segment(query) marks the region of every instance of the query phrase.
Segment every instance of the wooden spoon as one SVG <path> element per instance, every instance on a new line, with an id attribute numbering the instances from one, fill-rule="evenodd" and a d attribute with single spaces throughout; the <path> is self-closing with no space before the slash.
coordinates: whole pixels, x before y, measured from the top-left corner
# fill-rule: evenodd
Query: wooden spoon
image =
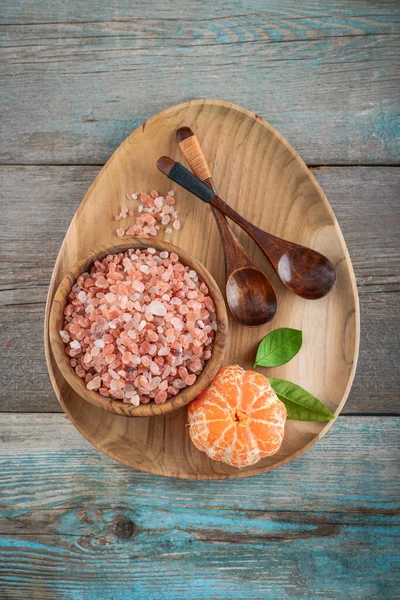
<path id="1" fill-rule="evenodd" d="M 332 288 L 336 279 L 335 269 L 331 262 L 324 256 L 316 251 L 274 236 L 253 225 L 223 201 L 217 194 L 179 163 L 174 161 L 170 157 L 163 156 L 157 162 L 158 169 L 174 181 L 204 201 L 209 203 L 235 222 L 254 240 L 266 256 L 282 281 L 291 291 L 306 299 L 317 299 L 326 295 Z M 248 297 L 243 297 L 243 303 L 248 302 Z"/>
<path id="2" fill-rule="evenodd" d="M 272 320 L 276 313 L 277 307 L 277 301 L 275 293 L 269 280 L 259 268 L 252 262 L 230 227 L 225 216 L 211 204 L 211 209 L 217 224 L 221 238 L 224 251 L 225 263 L 226 293 L 227 302 L 233 317 L 239 323 L 246 326 L 260 326 Z M 183 127 L 177 130 L 177 139 L 180 147 L 190 167 L 195 175 L 216 194 L 216 189 L 207 163 L 197 138 L 189 127 Z"/>

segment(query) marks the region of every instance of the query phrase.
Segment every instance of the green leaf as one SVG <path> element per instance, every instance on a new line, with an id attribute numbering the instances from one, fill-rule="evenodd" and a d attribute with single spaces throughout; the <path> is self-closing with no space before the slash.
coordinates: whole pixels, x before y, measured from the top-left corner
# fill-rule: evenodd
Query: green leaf
<path id="1" fill-rule="evenodd" d="M 298 330 L 287 328 L 280 328 L 269 333 L 260 343 L 258 348 L 254 366 L 273 367 L 281 366 L 291 360 L 297 354 L 301 347 L 302 343 L 302 332 Z"/>
<path id="2" fill-rule="evenodd" d="M 272 377 L 268 377 L 269 382 L 279 398 L 285 405 L 287 409 L 287 418 L 302 421 L 316 421 L 321 422 L 331 420 L 335 418 L 328 408 L 314 396 L 299 386 L 290 382 Z"/>

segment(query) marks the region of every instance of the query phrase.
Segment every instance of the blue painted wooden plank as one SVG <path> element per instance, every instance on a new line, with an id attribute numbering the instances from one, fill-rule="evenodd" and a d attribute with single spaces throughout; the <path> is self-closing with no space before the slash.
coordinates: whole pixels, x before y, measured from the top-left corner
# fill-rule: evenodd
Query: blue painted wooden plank
<path id="1" fill-rule="evenodd" d="M 386 2 L 373 6 L 366 0 L 355 3 L 340 2 L 329 6 L 310 0 L 304 3 L 247 1 L 244 9 L 240 0 L 213 3 L 212 17 L 209 4 L 186 0 L 184 14 L 180 2 L 146 5 L 142 2 L 102 4 L 81 0 L 71 7 L 60 0 L 49 3 L 28 2 L 20 3 L 5 0 L 3 14 L 2 59 L 0 67 L 3 113 L 9 127 L 0 132 L 0 160 L 13 163 L 103 163 L 130 132 L 153 114 L 172 104 L 199 97 L 217 97 L 243 105 L 264 117 L 280 130 L 309 164 L 393 164 L 399 161 L 398 78 L 397 68 L 400 11 L 398 3 Z M 25 108 L 29 97 L 29 112 Z"/>
<path id="2" fill-rule="evenodd" d="M 398 471 L 399 419 L 387 417 L 340 418 L 327 436 L 305 455 L 283 468 L 256 478 L 217 482 L 167 479 L 133 471 L 105 457 L 92 448 L 62 415 L 26 415 L 4 414 L 0 423 L 0 437 L 3 441 L 0 488 L 2 503 L 0 514 L 0 578 L 8 596 L 13 598 L 118 599 L 280 598 L 394 598 L 400 583 L 400 531 Z M 134 523 L 133 535 L 125 540 L 117 536 L 115 527 L 123 519 Z"/>

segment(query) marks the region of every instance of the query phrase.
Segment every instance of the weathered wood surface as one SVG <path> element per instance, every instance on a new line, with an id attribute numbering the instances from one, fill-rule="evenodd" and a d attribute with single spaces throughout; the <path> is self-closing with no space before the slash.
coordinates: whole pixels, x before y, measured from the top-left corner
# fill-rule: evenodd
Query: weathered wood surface
<path id="1" fill-rule="evenodd" d="M 60 244 L 70 221 L 78 205 L 98 171 L 99 167 L 23 167 L 1 166 L 0 171 L 0 214 L 8 226 L 0 229 L 0 244 L 2 248 L 0 300 L 0 355 L 2 384 L 0 392 L 0 410 L 13 411 L 61 411 L 50 384 L 44 359 L 42 338 L 44 307 L 48 284 Z M 400 168 L 325 168 L 315 173 L 336 214 L 345 237 L 355 270 L 361 302 L 362 335 L 359 362 L 355 380 L 349 399 L 345 406 L 345 413 L 400 413 L 399 392 L 399 372 L 397 362 L 397 332 L 400 325 L 400 252 L 398 230 L 400 215 L 399 191 L 400 187 Z M 28 367 L 20 369 L 21 358 Z"/>
<path id="2" fill-rule="evenodd" d="M 367 0 L 352 2 L 341 0 L 334 3 L 250 0 L 200 2 L 190 0 L 160 3 L 80 0 L 72 3 L 58 0 L 52 2 L 3 0 L 1 15 L 2 46 L 0 63 L 2 116 L 7 126 L 0 131 L 0 161 L 11 163 L 103 164 L 132 129 L 167 106 L 198 97 L 217 97 L 245 106 L 262 116 L 281 131 L 309 164 L 394 164 L 399 162 L 397 94 L 399 87 L 398 61 L 400 6 L 396 0 L 372 3 Z"/>
<path id="3" fill-rule="evenodd" d="M 237 599 L 252 598 L 344 598 L 374 598 L 395 598 L 400 584 L 400 564 L 398 550 L 400 535 L 398 471 L 394 457 L 399 450 L 399 420 L 385 417 L 340 417 L 334 429 L 303 457 L 281 469 L 256 478 L 226 482 L 194 482 L 155 477 L 126 468 L 95 451 L 62 415 L 14 415 L 2 415 L 0 423 L 0 436 L 2 440 L 0 536 L 0 579 L 3 583 L 1 598 L 124 599 L 196 598 Z M 134 524 L 131 537 L 123 539 L 116 535 L 117 524 L 127 519 Z"/>

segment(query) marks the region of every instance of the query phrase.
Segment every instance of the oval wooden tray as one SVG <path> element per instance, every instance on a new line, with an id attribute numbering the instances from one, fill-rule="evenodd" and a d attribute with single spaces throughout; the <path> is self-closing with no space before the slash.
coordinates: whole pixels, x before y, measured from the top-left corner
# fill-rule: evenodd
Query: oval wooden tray
<path id="1" fill-rule="evenodd" d="M 282 367 L 260 371 L 298 383 L 319 398 L 338 416 L 345 402 L 354 377 L 359 345 L 359 309 L 355 278 L 344 240 L 332 210 L 321 189 L 305 164 L 282 136 L 258 116 L 238 106 L 215 100 L 197 100 L 172 107 L 153 117 L 132 133 L 115 152 L 90 187 L 67 232 L 54 269 L 47 301 L 45 331 L 46 355 L 50 376 L 59 401 L 71 421 L 84 436 L 101 451 L 126 465 L 149 472 L 174 477 L 216 479 L 251 476 L 281 466 L 301 454 L 322 437 L 333 423 L 287 422 L 284 443 L 277 454 L 241 471 L 209 459 L 195 448 L 188 436 L 186 408 L 164 416 L 135 419 L 108 413 L 82 400 L 64 380 L 52 356 L 48 336 L 48 319 L 49 307 L 59 283 L 71 266 L 96 246 L 117 244 L 115 215 L 126 201 L 125 194 L 140 189 L 166 191 L 175 189 L 182 229 L 162 238 L 188 251 L 206 266 L 223 290 L 224 286 L 223 254 L 217 229 L 209 207 L 182 189 L 178 189 L 157 170 L 155 162 L 163 154 L 185 163 L 175 138 L 177 128 L 187 124 L 197 134 L 210 165 L 220 195 L 254 224 L 274 234 L 316 249 L 329 257 L 337 268 L 337 282 L 333 291 L 325 298 L 315 301 L 304 300 L 291 293 L 280 283 L 266 259 L 246 235 L 234 226 L 235 232 L 252 258 L 270 277 L 278 297 L 278 312 L 273 322 L 256 329 L 245 328 L 230 320 L 230 334 L 224 364 L 238 363 L 251 369 L 259 341 L 270 331 L 279 327 L 291 327 L 303 330 L 303 348 L 292 361 Z"/>

